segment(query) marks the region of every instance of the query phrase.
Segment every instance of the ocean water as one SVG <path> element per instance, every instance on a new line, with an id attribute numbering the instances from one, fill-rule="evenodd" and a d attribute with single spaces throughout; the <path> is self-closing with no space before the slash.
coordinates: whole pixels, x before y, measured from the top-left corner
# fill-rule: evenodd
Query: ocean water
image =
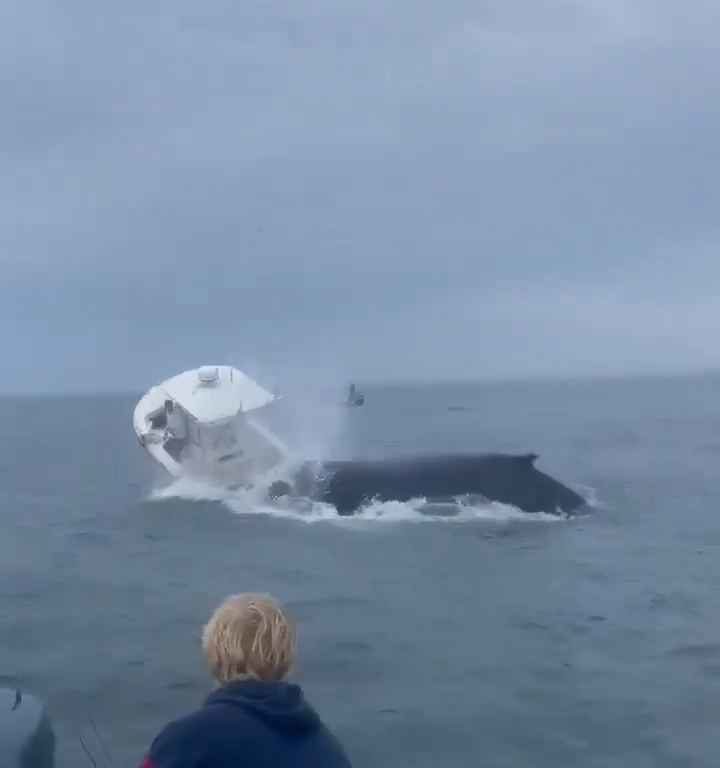
<path id="1" fill-rule="evenodd" d="M 0 399 L 0 685 L 18 685 L 48 700 L 58 736 L 58 766 L 90 764 L 86 749 L 99 766 L 136 764 L 163 723 L 197 705 L 210 688 L 198 647 L 201 625 L 219 600 L 233 591 L 266 590 L 280 597 L 299 621 L 300 655 L 297 675 L 317 709 L 345 743 L 355 766 L 417 766 L 701 768 L 718 765 L 720 698 L 720 379 L 700 377 L 684 379 L 369 387 L 364 408 L 275 415 L 293 426 L 295 442 L 309 450 L 359 456 L 462 450 L 536 451 L 539 468 L 593 495 L 590 513 L 571 521 L 529 516 L 499 505 L 472 508 L 457 518 L 430 519 L 404 503 L 376 505 L 357 520 L 339 519 L 327 508 L 274 512 L 251 498 L 187 484 L 167 485 L 136 443 L 129 424 L 135 397 Z"/>

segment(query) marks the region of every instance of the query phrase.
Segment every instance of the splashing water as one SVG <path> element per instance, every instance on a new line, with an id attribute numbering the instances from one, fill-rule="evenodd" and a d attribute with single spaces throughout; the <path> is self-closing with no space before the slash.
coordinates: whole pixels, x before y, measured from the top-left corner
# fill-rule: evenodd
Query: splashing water
<path id="1" fill-rule="evenodd" d="M 498 523 L 516 521 L 541 522 L 557 522 L 567 519 L 562 516 L 542 513 L 529 513 L 508 504 L 471 498 L 460 498 L 454 503 L 433 503 L 421 498 L 404 501 L 373 501 L 351 516 L 341 516 L 331 504 L 309 499 L 282 498 L 270 503 L 264 493 L 266 483 L 251 489 L 229 489 L 217 486 L 205 481 L 188 478 L 179 478 L 166 487 L 152 491 L 149 501 L 176 499 L 217 502 L 237 515 L 264 515 L 307 523 L 330 522 L 351 526 L 361 522 L 395 523 L 452 522 L 459 523 L 485 520 Z"/>

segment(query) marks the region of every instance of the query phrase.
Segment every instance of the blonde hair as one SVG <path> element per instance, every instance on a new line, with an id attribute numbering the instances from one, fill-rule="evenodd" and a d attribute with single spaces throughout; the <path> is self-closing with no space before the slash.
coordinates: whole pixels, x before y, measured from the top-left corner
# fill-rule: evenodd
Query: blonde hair
<path id="1" fill-rule="evenodd" d="M 216 609 L 203 631 L 202 643 L 212 674 L 219 683 L 223 684 L 234 680 L 252 678 L 265 681 L 276 681 L 284 679 L 292 668 L 295 652 L 295 630 L 278 603 L 270 595 L 254 594 L 237 594 L 229 597 Z"/>

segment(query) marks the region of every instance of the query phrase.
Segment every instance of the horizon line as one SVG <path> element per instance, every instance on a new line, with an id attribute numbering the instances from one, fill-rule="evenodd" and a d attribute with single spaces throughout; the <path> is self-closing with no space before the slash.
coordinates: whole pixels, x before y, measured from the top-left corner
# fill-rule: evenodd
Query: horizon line
<path id="1" fill-rule="evenodd" d="M 462 377 L 394 377 L 383 379 L 372 377 L 348 377 L 348 381 L 353 381 L 360 386 L 369 388 L 388 387 L 416 387 L 464 385 L 496 385 L 543 384 L 621 382 L 627 381 L 696 379 L 708 377 L 720 376 L 720 367 L 677 371 L 630 372 L 626 373 L 612 372 L 578 374 L 566 375 L 554 374 L 506 375 Z M 5 392 L 0 391 L 0 399 L 29 399 L 115 397 L 141 397 L 146 390 L 139 388 L 115 389 L 97 389 L 41 390 L 21 392 L 9 390 Z M 328 388 L 342 385 L 328 384 Z"/>

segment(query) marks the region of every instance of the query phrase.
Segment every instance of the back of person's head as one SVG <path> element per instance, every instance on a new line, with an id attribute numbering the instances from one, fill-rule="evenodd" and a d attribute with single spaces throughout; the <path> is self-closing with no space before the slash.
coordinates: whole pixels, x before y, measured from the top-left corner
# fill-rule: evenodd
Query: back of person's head
<path id="1" fill-rule="evenodd" d="M 285 615 L 280 605 L 270 595 L 250 594 L 239 594 L 227 598 L 215 611 L 204 629 L 202 642 L 212 674 L 220 684 L 249 678 L 265 681 L 278 681 L 286 678 L 293 666 L 295 649 L 295 633 L 293 625 Z"/>

